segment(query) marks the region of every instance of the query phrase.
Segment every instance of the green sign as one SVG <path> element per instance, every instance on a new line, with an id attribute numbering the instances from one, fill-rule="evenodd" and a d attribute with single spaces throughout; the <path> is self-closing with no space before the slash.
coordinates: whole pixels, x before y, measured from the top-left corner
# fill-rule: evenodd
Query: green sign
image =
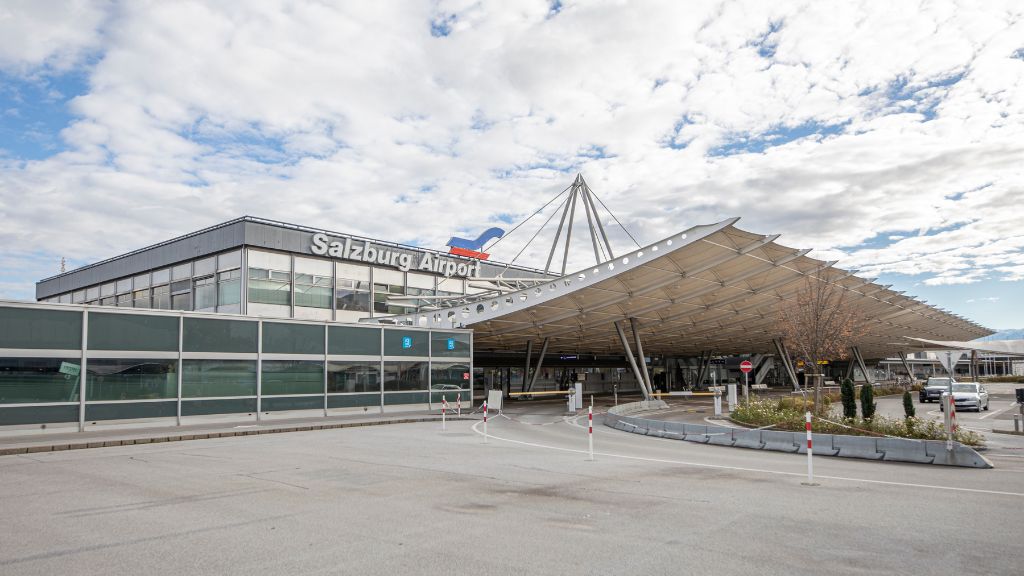
<path id="1" fill-rule="evenodd" d="M 80 365 L 66 362 L 62 362 L 58 372 L 72 376 L 78 376 L 80 373 Z"/>

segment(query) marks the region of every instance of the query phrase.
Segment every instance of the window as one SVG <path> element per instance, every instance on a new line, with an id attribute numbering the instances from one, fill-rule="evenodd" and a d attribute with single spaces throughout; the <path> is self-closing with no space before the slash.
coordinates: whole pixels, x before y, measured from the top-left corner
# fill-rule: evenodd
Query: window
<path id="1" fill-rule="evenodd" d="M 171 280 L 179 280 L 190 279 L 192 276 L 192 269 L 191 262 L 186 263 L 175 266 L 171 269 Z"/>
<path id="2" fill-rule="evenodd" d="M 379 328 L 367 328 L 343 326 L 329 326 L 328 349 L 330 355 L 359 355 L 376 356 L 380 355 L 381 345 L 381 332 Z"/>
<path id="3" fill-rule="evenodd" d="M 332 262 L 325 260 L 297 257 L 294 261 L 295 275 L 295 305 L 300 306 L 325 309 L 331 308 L 332 272 Z"/>
<path id="4" fill-rule="evenodd" d="M 184 330 L 183 345 L 183 350 L 187 352 L 236 353 L 257 353 L 258 346 L 257 341 L 258 323 L 254 321 L 233 320 L 216 318 L 194 318 L 186 317 L 183 321 Z"/>
<path id="5" fill-rule="evenodd" d="M 221 311 L 225 311 L 224 307 L 227 306 L 240 304 L 241 298 L 241 271 L 237 269 L 218 274 L 218 305 Z"/>
<path id="6" fill-rule="evenodd" d="M 116 294 L 123 294 L 131 292 L 132 288 L 132 282 L 131 278 L 127 278 L 116 281 Z"/>
<path id="7" fill-rule="evenodd" d="M 80 358 L 16 358 L 6 357 L 0 359 L 0 404 L 30 403 L 71 402 L 78 401 L 78 391 L 80 363 Z"/>
<path id="8" fill-rule="evenodd" d="M 100 287 L 100 297 L 114 296 L 116 289 L 115 283 L 111 282 L 112 283 L 105 284 Z"/>
<path id="9" fill-rule="evenodd" d="M 256 396 L 257 378 L 257 362 L 253 360 L 182 360 L 182 398 L 245 396 Z"/>
<path id="10" fill-rule="evenodd" d="M 148 273 L 134 277 L 133 282 L 133 286 L 135 290 L 137 290 L 150 287 L 150 276 Z"/>
<path id="11" fill-rule="evenodd" d="M 431 355 L 435 357 L 458 357 L 467 358 L 471 356 L 470 345 L 470 335 L 467 333 L 455 332 L 431 332 Z"/>
<path id="12" fill-rule="evenodd" d="M 77 311 L 47 310 L 28 308 L 2 307 L 0 313 L 0 348 L 72 350 L 81 348 L 82 314 Z"/>
<path id="13" fill-rule="evenodd" d="M 71 293 L 64 293 L 59 296 L 58 301 L 60 303 L 71 303 Z"/>
<path id="14" fill-rule="evenodd" d="M 384 329 L 384 356 L 428 356 L 428 333 L 424 331 L 403 330 L 395 329 Z"/>
<path id="15" fill-rule="evenodd" d="M 273 304 L 290 306 L 291 275 L 289 271 L 284 271 L 249 268 L 248 301 L 254 303 Z"/>
<path id="16" fill-rule="evenodd" d="M 264 360 L 262 364 L 262 395 L 323 394 L 323 363 L 318 361 Z"/>
<path id="17" fill-rule="evenodd" d="M 215 311 L 217 303 L 216 299 L 217 295 L 217 289 L 214 276 L 207 277 L 195 280 L 195 310 L 202 311 Z"/>
<path id="18" fill-rule="evenodd" d="M 165 284 L 159 286 L 155 286 L 152 291 L 152 308 L 157 309 L 171 309 L 171 302 L 169 286 Z"/>
<path id="19" fill-rule="evenodd" d="M 215 272 L 216 265 L 215 256 L 203 259 L 197 260 L 194 263 L 193 275 L 197 277 L 211 275 Z"/>
<path id="20" fill-rule="evenodd" d="M 412 391 L 427 390 L 428 374 L 428 362 L 384 362 L 384 381 L 383 386 L 385 391 Z"/>
<path id="21" fill-rule="evenodd" d="M 92 302 L 97 300 L 99 297 L 99 286 L 88 287 L 87 291 L 86 301 Z"/>
<path id="22" fill-rule="evenodd" d="M 88 401 L 157 399 L 177 397 L 177 359 L 101 359 L 89 358 L 87 366 L 87 377 L 86 396 Z"/>
<path id="23" fill-rule="evenodd" d="M 131 292 L 117 296 L 117 307 L 132 307 L 133 301 L 132 295 Z"/>
<path id="24" fill-rule="evenodd" d="M 86 298 L 86 293 L 83 289 L 79 291 L 74 291 L 72 299 L 73 303 L 81 303 L 85 302 Z"/>
<path id="25" fill-rule="evenodd" d="M 171 296 L 171 309 L 185 311 L 191 310 L 191 293 L 185 293 L 183 294 L 175 294 Z"/>
<path id="26" fill-rule="evenodd" d="M 405 285 L 404 274 L 398 271 L 380 268 L 374 268 L 374 293 L 373 297 L 375 313 L 386 314 L 403 314 L 415 310 L 400 304 L 401 300 L 390 301 L 392 296 L 405 296 Z"/>
<path id="27" fill-rule="evenodd" d="M 262 352 L 270 354 L 324 354 L 324 325 L 268 322 L 263 322 L 263 341 Z"/>
<path id="28" fill-rule="evenodd" d="M 345 279 L 338 278 L 336 281 L 335 297 L 337 310 L 342 310 L 370 312 L 370 301 L 369 282 Z"/>
<path id="29" fill-rule="evenodd" d="M 222 254 L 217 257 L 217 270 L 220 271 L 233 269 L 241 267 L 241 250 Z"/>
<path id="30" fill-rule="evenodd" d="M 95 313 L 89 315 L 88 330 L 88 346 L 90 350 L 173 351 L 178 351 L 178 318 L 173 316 L 139 315 L 116 313 Z"/>
<path id="31" fill-rule="evenodd" d="M 170 269 L 164 269 L 162 270 L 154 271 L 152 274 L 152 284 L 155 285 L 168 283 L 170 280 Z"/>
<path id="32" fill-rule="evenodd" d="M 380 392 L 380 366 L 378 362 L 353 361 L 333 361 L 328 363 L 328 393 Z"/>
<path id="33" fill-rule="evenodd" d="M 150 302 L 149 289 L 143 289 L 141 290 L 136 290 L 133 294 L 133 306 L 136 308 L 150 308 L 151 304 Z"/>
<path id="34" fill-rule="evenodd" d="M 440 363 L 434 362 L 431 368 L 431 389 L 435 394 L 435 400 L 438 392 L 456 392 L 461 389 L 467 391 L 470 387 L 470 368 L 468 363 Z M 447 397 L 452 402 L 456 397 L 454 393 Z M 461 396 L 465 399 L 470 398 L 466 392 Z"/>
<path id="35" fill-rule="evenodd" d="M 102 306 L 116 306 L 116 298 L 112 296 L 110 297 L 102 298 L 99 303 Z"/>

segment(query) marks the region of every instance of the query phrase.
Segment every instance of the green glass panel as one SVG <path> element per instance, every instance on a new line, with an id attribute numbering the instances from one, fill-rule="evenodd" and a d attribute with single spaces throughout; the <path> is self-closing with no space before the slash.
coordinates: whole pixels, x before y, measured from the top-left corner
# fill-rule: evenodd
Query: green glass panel
<path id="1" fill-rule="evenodd" d="M 25 403 L 74 402 L 78 401 L 78 391 L 80 380 L 80 358 L 14 358 L 0 358 L 0 404 Z"/>
<path id="2" fill-rule="evenodd" d="M 86 404 L 86 421 L 91 421 L 169 417 L 175 417 L 177 413 L 177 400 L 166 402 L 120 403 L 108 404 Z"/>
<path id="3" fill-rule="evenodd" d="M 315 361 L 274 361 L 264 360 L 262 364 L 262 392 L 263 396 L 276 395 L 309 394 L 323 393 L 323 363 Z"/>
<path id="4" fill-rule="evenodd" d="M 291 410 L 298 410 L 323 409 L 324 405 L 323 395 L 315 397 L 285 397 L 263 398 L 261 409 L 265 412 Z"/>
<path id="5" fill-rule="evenodd" d="M 451 357 L 468 358 L 472 356 L 469 333 L 455 332 L 431 332 L 431 355 L 434 357 Z"/>
<path id="6" fill-rule="evenodd" d="M 384 363 L 384 391 L 428 390 L 428 362 L 403 362 L 392 361 Z"/>
<path id="7" fill-rule="evenodd" d="M 384 404 L 387 405 L 414 404 L 426 404 L 428 401 L 428 392 L 416 392 L 414 393 L 390 393 L 384 395 Z"/>
<path id="8" fill-rule="evenodd" d="M 328 396 L 328 408 L 365 407 L 381 406 L 381 396 L 378 392 L 377 394 L 349 394 L 332 396 Z"/>
<path id="9" fill-rule="evenodd" d="M 470 385 L 470 367 L 468 363 L 442 363 L 434 362 L 431 367 L 431 389 L 437 391 L 468 389 Z"/>
<path id="10" fill-rule="evenodd" d="M 87 365 L 87 401 L 177 398 L 177 359 L 95 359 L 89 358 Z"/>
<path id="11" fill-rule="evenodd" d="M 258 323 L 254 321 L 202 318 L 184 318 L 183 351 L 190 352 L 254 353 L 258 352 Z"/>
<path id="12" fill-rule="evenodd" d="M 381 333 L 379 328 L 363 328 L 343 326 L 330 326 L 329 331 L 329 337 L 328 344 L 329 354 L 336 355 L 368 355 L 379 356 L 381 348 Z"/>
<path id="13" fill-rule="evenodd" d="M 257 362 L 253 360 L 186 360 L 182 360 L 182 397 L 256 396 L 257 384 Z"/>
<path id="14" fill-rule="evenodd" d="M 263 354 L 324 354 L 324 325 L 293 324 L 285 323 L 263 322 Z"/>
<path id="15" fill-rule="evenodd" d="M 219 414 L 256 413 L 256 398 L 243 398 L 238 399 L 197 400 L 183 400 L 182 405 L 182 415 L 186 416 Z"/>
<path id="16" fill-rule="evenodd" d="M 14 407 L 0 407 L 0 426 L 14 425 L 37 424 L 68 422 L 78 422 L 79 405 L 69 405 L 67 406 L 36 406 Z"/>
<path id="17" fill-rule="evenodd" d="M 82 313 L 78 311 L 65 311 L 7 307 L 0 307 L 0 348 L 43 349 L 68 350 L 81 348 L 81 331 Z"/>
<path id="18" fill-rule="evenodd" d="M 380 367 L 379 362 L 342 361 L 330 361 L 328 365 L 328 393 L 380 392 Z"/>
<path id="19" fill-rule="evenodd" d="M 144 351 L 178 351 L 178 317 L 125 314 L 90 313 L 88 323 L 88 350 Z"/>
<path id="20" fill-rule="evenodd" d="M 389 356 L 420 356 L 425 357 L 429 355 L 428 345 L 429 333 L 425 331 L 404 330 L 394 329 L 384 329 L 384 355 Z"/>

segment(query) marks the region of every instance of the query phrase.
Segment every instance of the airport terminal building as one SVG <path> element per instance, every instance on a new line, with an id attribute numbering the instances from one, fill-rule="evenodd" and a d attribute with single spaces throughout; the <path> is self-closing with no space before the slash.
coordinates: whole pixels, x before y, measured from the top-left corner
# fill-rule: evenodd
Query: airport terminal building
<path id="1" fill-rule="evenodd" d="M 608 241 L 585 183 L 578 177 L 564 203 L 570 231 L 577 200 L 587 211 L 596 264 L 581 270 L 554 272 L 488 261 L 472 251 L 442 252 L 251 217 L 240 218 L 37 282 L 37 302 L 0 302 L 0 378 L 0 427 L 87 426 L 106 423 L 177 423 L 199 418 L 259 419 L 280 416 L 437 408 L 442 401 L 469 403 L 488 389 L 529 391 L 566 386 L 570 376 L 590 393 L 634 391 L 647 398 L 657 390 L 692 388 L 736 376 L 739 356 L 754 363 L 751 382 L 798 386 L 798 369 L 777 330 L 778 315 L 807 281 L 833 283 L 871 321 L 842 370 L 862 380 L 874 381 L 870 360 L 891 357 L 913 347 L 904 339 L 969 340 L 990 334 L 991 330 L 807 255 L 808 251 L 778 245 L 777 237 L 737 229 L 738 218 L 694 226 L 653 243 L 616 253 Z"/>

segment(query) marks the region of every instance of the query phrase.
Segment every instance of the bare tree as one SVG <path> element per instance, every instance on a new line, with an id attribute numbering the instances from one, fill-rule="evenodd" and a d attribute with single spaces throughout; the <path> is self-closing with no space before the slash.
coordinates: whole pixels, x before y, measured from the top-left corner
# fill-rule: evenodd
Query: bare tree
<path id="1" fill-rule="evenodd" d="M 796 293 L 794 299 L 780 310 L 779 329 L 791 353 L 805 364 L 805 374 L 811 375 L 815 383 L 815 411 L 821 408 L 821 361 L 847 359 L 850 348 L 865 331 L 866 319 L 848 299 L 848 292 L 833 282 L 833 277 L 823 274 L 819 278 L 807 277 L 804 284 Z"/>

